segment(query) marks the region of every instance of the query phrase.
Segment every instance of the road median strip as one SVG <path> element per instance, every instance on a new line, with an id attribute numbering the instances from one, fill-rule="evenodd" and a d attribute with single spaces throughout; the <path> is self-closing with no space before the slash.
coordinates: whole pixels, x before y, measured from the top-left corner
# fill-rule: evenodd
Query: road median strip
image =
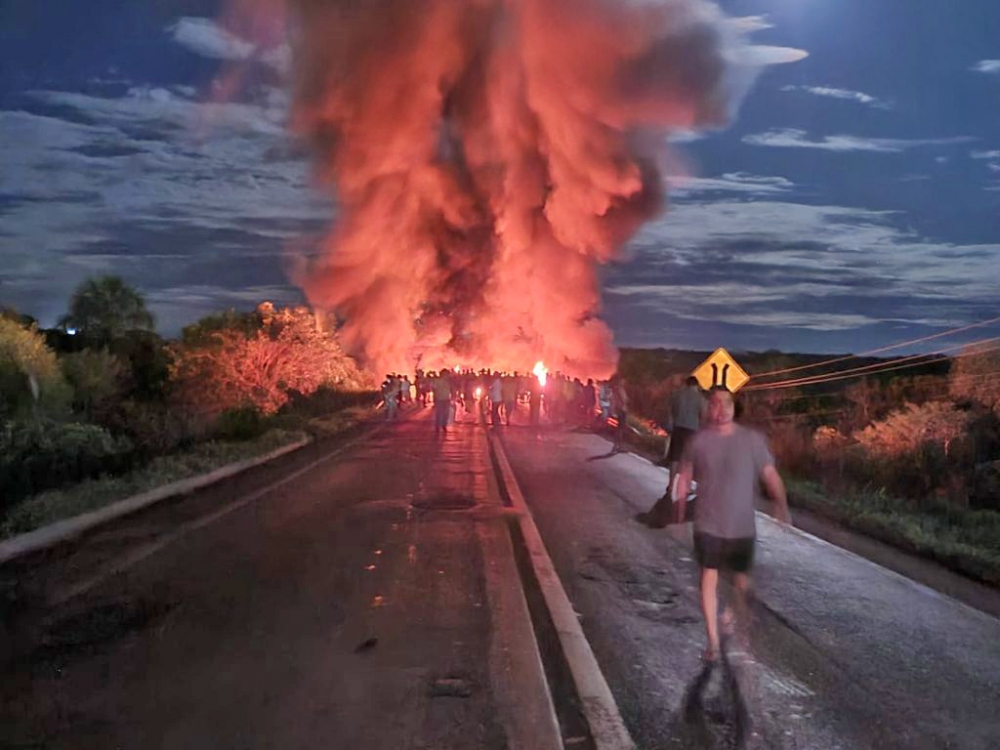
<path id="1" fill-rule="evenodd" d="M 616 702 L 583 631 L 576 614 L 563 587 L 514 475 L 501 440 L 490 431 L 489 438 L 501 479 L 512 504 L 518 512 L 516 519 L 519 526 L 533 571 L 558 638 L 560 647 L 569 669 L 596 750 L 633 750 L 636 746 L 626 727 Z"/>

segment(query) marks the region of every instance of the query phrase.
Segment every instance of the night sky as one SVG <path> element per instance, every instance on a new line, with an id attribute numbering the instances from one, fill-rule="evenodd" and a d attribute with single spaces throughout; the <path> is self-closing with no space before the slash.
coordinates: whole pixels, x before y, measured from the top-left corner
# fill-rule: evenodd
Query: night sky
<path id="1" fill-rule="evenodd" d="M 734 0 L 720 4 L 731 16 L 759 16 L 753 42 L 807 51 L 804 61 L 766 68 L 727 130 L 677 139 L 669 210 L 634 238 L 623 262 L 604 270 L 605 315 L 621 345 L 832 352 L 859 351 L 1000 315 L 1000 4 L 994 0 Z M 119 274 L 143 291 L 166 336 L 207 313 L 269 299 L 282 303 L 302 300 L 287 273 L 296 256 L 308 255 L 335 215 L 333 201 L 313 187 L 305 152 L 285 132 L 288 97 L 281 84 L 286 62 L 279 54 L 246 64 L 239 98 L 221 104 L 212 87 L 224 64 L 249 57 L 247 45 L 222 33 L 213 22 L 220 4 L 193 0 L 86 0 L 72 6 L 51 0 L 0 0 L 0 301 L 52 326 L 78 282 L 95 274 Z"/>

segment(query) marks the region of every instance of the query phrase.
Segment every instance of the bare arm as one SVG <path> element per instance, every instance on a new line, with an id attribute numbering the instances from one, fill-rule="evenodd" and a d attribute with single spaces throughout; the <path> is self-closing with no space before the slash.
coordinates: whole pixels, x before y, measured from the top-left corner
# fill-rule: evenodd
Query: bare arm
<path id="1" fill-rule="evenodd" d="M 676 523 L 680 523 L 684 521 L 686 502 L 685 502 L 690 490 L 693 473 L 693 467 L 691 461 L 681 461 L 678 479 L 675 488 L 675 493 L 674 497 L 677 501 L 674 506 Z"/>
<path id="2" fill-rule="evenodd" d="M 782 480 L 774 465 L 767 465 L 762 469 L 760 478 L 768 496 L 776 505 L 776 509 L 775 517 L 783 523 L 790 524 L 791 520 L 788 506 L 786 490 Z"/>

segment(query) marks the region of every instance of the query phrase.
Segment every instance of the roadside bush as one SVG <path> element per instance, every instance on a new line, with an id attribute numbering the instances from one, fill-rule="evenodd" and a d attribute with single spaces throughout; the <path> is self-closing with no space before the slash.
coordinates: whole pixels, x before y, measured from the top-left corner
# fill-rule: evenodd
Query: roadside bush
<path id="1" fill-rule="evenodd" d="M 1000 511 L 1000 461 L 994 461 L 976 466 L 970 489 L 970 503 L 974 508 Z M 1000 534 L 997 538 L 1000 544 Z"/>
<path id="2" fill-rule="evenodd" d="M 33 494 L 104 474 L 116 474 L 129 470 L 134 463 L 134 450 L 130 441 L 123 438 L 116 439 L 105 429 L 92 425 L 39 420 L 28 423 L 9 424 L 0 431 L 0 498 L 5 509 L 20 500 Z"/>
<path id="3" fill-rule="evenodd" d="M 635 382 L 626 379 L 625 386 L 629 399 L 629 413 L 640 414 L 659 425 L 665 425 L 669 421 L 670 403 L 672 395 L 683 386 L 684 377 L 679 375 L 670 378 L 654 381 L 647 380 Z"/>
<path id="4" fill-rule="evenodd" d="M 255 439 L 264 433 L 268 427 L 268 420 L 257 406 L 249 405 L 241 407 L 228 409 L 220 414 L 216 422 L 214 432 L 217 439 L 229 441 L 245 441 Z"/>
<path id="5" fill-rule="evenodd" d="M 815 459 L 820 478 L 827 489 L 834 491 L 843 491 L 849 483 L 847 477 L 848 455 L 851 445 L 851 438 L 832 426 L 821 426 L 815 430 L 812 436 L 812 444 L 815 455 Z"/>
<path id="6" fill-rule="evenodd" d="M 793 421 L 773 421 L 766 431 L 773 452 L 778 466 L 783 470 L 797 476 L 812 476 L 817 471 L 817 454 L 813 447 L 812 436 L 808 427 L 798 424 Z"/>
<path id="7" fill-rule="evenodd" d="M 113 502 L 181 480 L 207 473 L 223 466 L 267 453 L 302 438 L 302 433 L 271 430 L 257 440 L 237 443 L 225 442 L 207 442 L 169 456 L 158 457 L 141 467 L 116 477 L 104 477 L 88 480 L 63 489 L 45 491 L 30 498 L 10 509 L 0 521 L 0 538 L 30 531 L 50 523 L 103 507 Z"/>
<path id="8" fill-rule="evenodd" d="M 65 355 L 60 360 L 61 369 L 66 379 L 73 388 L 73 407 L 75 412 L 83 414 L 90 422 L 97 416 L 107 412 L 121 396 L 123 392 L 126 367 L 120 359 L 106 350 L 85 350 Z"/>
<path id="9" fill-rule="evenodd" d="M 290 391 L 311 394 L 323 385 L 332 385 L 345 391 L 369 388 L 371 384 L 352 358 L 342 351 L 335 331 L 324 328 L 315 314 L 306 308 L 277 309 L 268 302 L 257 307 L 258 328 L 250 331 L 246 321 L 235 319 L 233 328 L 218 328 L 222 324 L 214 317 L 206 322 L 204 332 L 197 326 L 185 330 L 184 340 L 174 348 L 171 375 L 179 397 L 188 413 L 213 415 L 250 403 L 266 414 L 273 414 L 287 403 Z"/>
<path id="10" fill-rule="evenodd" d="M 967 435 L 968 415 L 948 402 L 929 402 L 921 405 L 908 404 L 902 409 L 889 414 L 885 420 L 874 423 L 854 435 L 862 452 L 852 460 L 853 476 L 866 479 L 894 495 L 911 498 L 921 504 L 939 492 L 943 492 L 955 499 L 964 494 L 964 484 L 972 469 L 974 449 Z"/>
<path id="11" fill-rule="evenodd" d="M 44 337 L 33 327 L 26 328 L 10 318 L 0 318 L 0 416 L 14 419 L 36 412 L 52 416 L 61 415 L 67 411 L 71 395 L 71 390 L 63 377 L 55 354 L 46 344 Z"/>
<path id="12" fill-rule="evenodd" d="M 906 404 L 903 408 L 891 413 L 883 420 L 872 424 L 855 434 L 855 438 L 871 456 L 878 458 L 900 456 L 916 453 L 925 442 L 939 443 L 946 454 L 950 453 L 951 443 L 966 433 L 969 416 L 949 402 L 928 402 L 920 405 Z"/>
<path id="13" fill-rule="evenodd" d="M 166 455 L 187 447 L 209 436 L 209 424 L 204 420 L 182 414 L 179 410 L 173 409 L 167 404 L 153 402 L 128 400 L 120 403 L 114 411 L 102 420 L 102 424 L 118 435 L 127 436 L 133 443 L 142 459 L 147 460 L 160 455 Z"/>
<path id="14" fill-rule="evenodd" d="M 350 407 L 375 405 L 379 400 L 381 395 L 375 391 L 353 391 L 340 390 L 324 384 L 311 394 L 305 394 L 296 390 L 289 390 L 288 395 L 288 401 L 279 413 L 292 413 L 312 418 L 325 416 Z"/>

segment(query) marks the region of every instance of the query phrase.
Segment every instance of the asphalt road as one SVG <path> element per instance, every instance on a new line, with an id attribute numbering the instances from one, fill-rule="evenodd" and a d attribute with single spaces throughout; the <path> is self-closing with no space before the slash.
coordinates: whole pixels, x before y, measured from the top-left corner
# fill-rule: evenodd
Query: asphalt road
<path id="1" fill-rule="evenodd" d="M 804 533 L 783 531 L 767 516 L 758 515 L 757 599 L 748 660 L 740 660 L 745 695 L 756 730 L 754 741 L 762 748 L 859 749 L 958 748 L 980 750 L 1000 747 L 1000 621 Z M 685 692 L 700 672 L 699 655 L 704 646 L 688 527 L 651 531 L 632 519 L 662 494 L 666 472 L 634 454 L 608 455 L 609 442 L 588 433 L 518 427 L 505 430 L 503 440 L 515 473 L 547 547 L 628 726 L 640 749 L 733 746 L 735 706 L 720 675 L 712 675 L 705 707 L 694 722 L 686 722 L 680 712 Z"/>
<path id="2" fill-rule="evenodd" d="M 468 422 L 437 442 L 423 412 L 316 466 L 300 466 L 302 476 L 220 516 L 250 486 L 165 506 L 89 536 L 79 549 L 15 570 L 18 586 L 33 593 L 17 616 L 5 611 L 0 686 L 0 747 L 99 748 L 538 748 L 555 736 L 507 531 L 510 510 L 501 505 L 481 429 Z M 759 748 L 786 749 L 1000 748 L 1000 621 L 813 537 L 781 530 L 761 515 L 751 656 L 735 660 Z M 607 455 L 609 443 L 591 434 L 514 426 L 501 431 L 508 456 L 546 545 L 638 748 L 732 748 L 735 708 L 721 671 L 710 675 L 704 707 L 686 720 L 680 709 L 686 692 L 699 676 L 703 640 L 688 529 L 650 530 L 632 519 L 661 493 L 665 472 L 633 454 Z"/>
<path id="3" fill-rule="evenodd" d="M 503 508 L 492 477 L 484 432 L 469 424 L 436 441 L 426 421 L 398 423 L 276 490 L 205 525 L 170 527 L 171 508 L 159 509 L 155 527 L 146 515 L 104 529 L 71 554 L 20 572 L 21 583 L 58 604 L 33 603 L 18 617 L 7 617 L 9 640 L 0 687 L 0 746 L 60 748 L 365 748 L 455 748 L 459 750 L 543 747 L 546 734 L 558 736 L 517 575 Z M 122 573 L 107 576 L 114 560 L 137 559 Z M 87 590 L 63 601 L 67 585 Z"/>

